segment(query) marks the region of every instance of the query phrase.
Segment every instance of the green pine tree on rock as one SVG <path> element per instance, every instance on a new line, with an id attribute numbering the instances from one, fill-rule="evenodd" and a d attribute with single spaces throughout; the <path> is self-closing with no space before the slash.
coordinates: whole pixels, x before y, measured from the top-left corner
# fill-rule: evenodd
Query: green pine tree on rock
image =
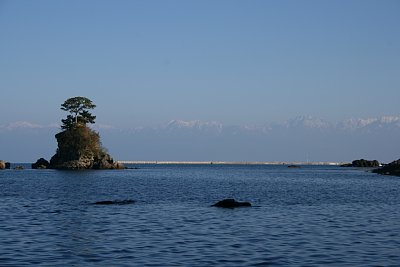
<path id="1" fill-rule="evenodd" d="M 62 119 L 62 123 L 61 127 L 63 131 L 55 135 L 58 143 L 58 147 L 55 155 L 51 158 L 49 168 L 60 169 L 119 169 L 124 168 L 124 166 L 114 161 L 110 155 L 106 152 L 101 143 L 99 134 L 86 125 L 95 123 L 96 116 L 94 116 L 88 111 L 96 107 L 91 100 L 85 97 L 74 97 L 68 99 L 61 105 L 61 109 L 70 113 L 66 119 Z"/>

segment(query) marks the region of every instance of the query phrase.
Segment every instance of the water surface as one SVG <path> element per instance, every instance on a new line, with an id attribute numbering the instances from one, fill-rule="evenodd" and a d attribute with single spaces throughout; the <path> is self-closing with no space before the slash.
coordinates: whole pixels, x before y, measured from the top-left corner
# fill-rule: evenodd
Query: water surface
<path id="1" fill-rule="evenodd" d="M 355 169 L 326 166 L 308 166 L 298 169 L 291 169 L 284 166 L 242 165 L 145 165 L 136 170 L 103 171 L 9 170 L 0 171 L 0 266 L 241 266 L 400 266 L 400 181 L 398 177 L 382 176 Z M 233 198 L 244 201 L 250 201 L 254 206 L 250 208 L 224 209 L 209 206 L 224 198 Z M 98 201 L 135 199 L 135 204 L 123 205 L 92 205 Z"/>

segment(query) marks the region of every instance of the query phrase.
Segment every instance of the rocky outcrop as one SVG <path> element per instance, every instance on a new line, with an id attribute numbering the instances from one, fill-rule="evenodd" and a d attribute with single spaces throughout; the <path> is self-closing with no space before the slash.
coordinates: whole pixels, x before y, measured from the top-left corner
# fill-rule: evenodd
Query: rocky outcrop
<path id="1" fill-rule="evenodd" d="M 32 169 L 46 169 L 48 168 L 50 164 L 46 159 L 42 158 L 41 158 L 36 161 L 36 162 L 32 164 Z"/>
<path id="2" fill-rule="evenodd" d="M 351 163 L 341 165 L 341 167 L 367 167 L 371 168 L 375 167 L 379 167 L 380 165 L 379 161 L 375 160 L 369 160 L 361 159 L 359 160 L 355 160 Z"/>
<path id="3" fill-rule="evenodd" d="M 91 129 L 83 125 L 70 128 L 55 135 L 58 143 L 58 147 L 55 155 L 51 159 L 48 168 L 73 170 L 86 169 L 124 169 L 123 165 L 113 160 L 113 159 L 102 147 L 99 134 L 95 132 Z"/>
<path id="4" fill-rule="evenodd" d="M 72 170 L 89 169 L 125 169 L 124 165 L 113 160 L 110 155 L 107 154 L 99 158 L 91 155 L 81 156 L 78 160 L 73 160 L 63 161 L 63 158 L 54 157 L 51 159 L 49 168 L 58 169 Z"/>
<path id="5" fill-rule="evenodd" d="M 77 159 L 73 160 L 69 159 L 67 160 L 57 154 L 56 154 L 51 158 L 49 168 L 54 169 L 68 169 L 72 170 L 87 169 L 92 169 L 94 160 L 94 158 L 86 155 L 81 156 Z"/>
<path id="6" fill-rule="evenodd" d="M 375 173 L 386 175 L 400 176 L 400 159 L 395 161 L 394 161 L 386 165 L 381 168 L 373 170 L 374 174 Z"/>
<path id="7" fill-rule="evenodd" d="M 226 199 L 222 200 L 211 206 L 215 207 L 228 208 L 246 207 L 250 207 L 251 205 L 251 203 L 249 202 L 241 202 L 237 201 L 234 199 Z"/>
<path id="8" fill-rule="evenodd" d="M 124 165 L 118 162 L 114 161 L 112 157 L 110 155 L 106 154 L 101 158 L 98 158 L 94 161 L 92 169 L 123 169 L 125 168 Z"/>
<path id="9" fill-rule="evenodd" d="M 0 170 L 3 169 L 9 169 L 11 168 L 11 164 L 10 162 L 6 162 L 2 160 L 0 160 Z M 21 166 L 17 166 L 13 169 L 20 170 L 24 168 L 25 167 Z"/>

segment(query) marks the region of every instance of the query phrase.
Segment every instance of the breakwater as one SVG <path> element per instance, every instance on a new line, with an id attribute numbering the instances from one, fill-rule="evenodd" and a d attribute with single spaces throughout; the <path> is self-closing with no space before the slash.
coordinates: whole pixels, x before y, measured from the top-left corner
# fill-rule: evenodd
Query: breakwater
<path id="1" fill-rule="evenodd" d="M 207 165 L 215 164 L 218 165 L 323 165 L 336 166 L 344 164 L 344 162 L 285 162 L 281 161 L 271 162 L 265 162 L 251 161 L 247 162 L 243 161 L 236 162 L 226 161 L 142 161 L 138 161 L 120 160 L 119 163 L 126 164 L 159 164 L 161 165 L 174 164 Z"/>

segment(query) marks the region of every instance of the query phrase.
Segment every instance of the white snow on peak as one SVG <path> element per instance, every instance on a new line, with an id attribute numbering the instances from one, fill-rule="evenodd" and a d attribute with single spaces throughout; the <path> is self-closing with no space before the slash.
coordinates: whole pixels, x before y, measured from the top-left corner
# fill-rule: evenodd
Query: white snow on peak
<path id="1" fill-rule="evenodd" d="M 213 128 L 222 129 L 223 125 L 221 123 L 213 121 L 207 122 L 202 121 L 198 120 L 187 121 L 179 120 L 172 120 L 167 124 L 166 128 L 171 129 L 177 128 L 178 129 L 182 129 L 186 128 L 187 129 L 201 129 L 203 130 L 209 128 Z"/>
<path id="2" fill-rule="evenodd" d="M 331 124 L 319 118 L 317 118 L 310 116 L 299 116 L 295 118 L 287 121 L 283 124 L 288 128 L 293 127 L 299 127 L 299 126 L 311 128 L 327 128 L 331 126 Z"/>
<path id="3" fill-rule="evenodd" d="M 374 125 L 377 126 L 382 127 L 393 124 L 397 126 L 400 126 L 400 116 L 384 116 L 380 118 L 355 119 L 354 118 L 343 121 L 342 124 L 344 128 L 352 129 L 356 129 L 363 128 Z"/>
<path id="4" fill-rule="evenodd" d="M 383 123 L 395 123 L 400 122 L 400 116 L 383 116 L 382 118 L 381 116 L 380 122 Z"/>
<path id="5" fill-rule="evenodd" d="M 44 126 L 30 122 L 26 121 L 19 121 L 8 124 L 5 128 L 8 130 L 11 130 L 21 128 L 29 128 L 34 129 L 39 128 L 43 128 Z"/>

